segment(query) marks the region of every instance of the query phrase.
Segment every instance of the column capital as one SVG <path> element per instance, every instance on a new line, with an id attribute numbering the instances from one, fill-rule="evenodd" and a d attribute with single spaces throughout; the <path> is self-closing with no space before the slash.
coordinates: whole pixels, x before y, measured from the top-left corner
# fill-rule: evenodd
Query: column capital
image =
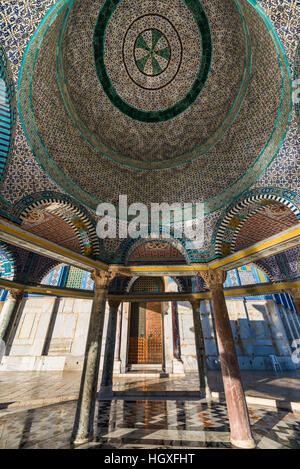
<path id="1" fill-rule="evenodd" d="M 95 282 L 95 292 L 100 291 L 107 290 L 109 286 L 109 284 L 117 274 L 116 270 L 113 272 L 109 270 L 108 271 L 104 271 L 96 269 L 94 269 L 91 275 L 92 280 Z"/>
<path id="2" fill-rule="evenodd" d="M 286 293 L 288 293 L 292 296 L 293 300 L 298 301 L 300 301 L 300 288 L 288 288 L 290 289 L 286 289 Z"/>
<path id="3" fill-rule="evenodd" d="M 11 289 L 8 290 L 9 292 L 10 297 L 15 300 L 22 300 L 24 296 L 24 290 L 11 288 Z"/>
<path id="4" fill-rule="evenodd" d="M 200 307 L 200 305 L 203 300 L 202 299 L 198 299 L 194 298 L 196 299 L 190 299 L 189 301 L 193 309 L 198 310 Z"/>
<path id="5" fill-rule="evenodd" d="M 113 311 L 118 310 L 119 306 L 120 306 L 121 302 L 120 300 L 109 300 L 108 302 L 110 309 L 115 310 Z"/>
<path id="6" fill-rule="evenodd" d="M 219 269 L 215 269 L 215 270 L 210 269 L 205 271 L 201 271 L 200 274 L 203 279 L 209 288 L 211 290 L 219 288 L 222 288 L 227 276 L 227 272 L 223 270 Z"/>

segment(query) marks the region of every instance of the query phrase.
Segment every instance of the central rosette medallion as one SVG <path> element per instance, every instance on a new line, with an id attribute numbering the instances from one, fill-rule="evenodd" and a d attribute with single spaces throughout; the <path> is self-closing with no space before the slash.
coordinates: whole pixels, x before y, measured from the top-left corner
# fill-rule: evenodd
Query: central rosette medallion
<path id="1" fill-rule="evenodd" d="M 147 90 L 159 90 L 170 84 L 176 76 L 180 68 L 182 60 L 182 44 L 178 33 L 175 28 L 169 20 L 161 15 L 155 14 L 148 14 L 140 17 L 131 23 L 125 34 L 123 44 L 123 52 L 124 64 L 127 74 L 134 83 L 141 88 Z"/>
<path id="2" fill-rule="evenodd" d="M 94 54 L 97 75 L 104 91 L 112 104 L 124 114 L 138 121 L 152 123 L 168 121 L 187 110 L 198 97 L 206 81 L 210 68 L 212 48 L 209 24 L 201 3 L 197 0 L 173 0 L 173 2 L 136 1 L 122 0 L 112 2 L 107 0 L 103 4 L 98 17 L 94 37 Z"/>
<path id="3" fill-rule="evenodd" d="M 141 72 L 148 76 L 155 76 L 161 74 L 167 67 L 170 61 L 171 53 L 170 46 L 165 36 L 158 29 L 149 29 L 139 35 L 135 44 L 135 59 L 137 66 Z"/>

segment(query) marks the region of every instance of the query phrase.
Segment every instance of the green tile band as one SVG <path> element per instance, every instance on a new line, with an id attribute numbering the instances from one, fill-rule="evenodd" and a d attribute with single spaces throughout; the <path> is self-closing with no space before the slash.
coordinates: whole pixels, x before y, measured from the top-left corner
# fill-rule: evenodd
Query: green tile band
<path id="1" fill-rule="evenodd" d="M 157 170 L 178 167 L 188 162 L 191 162 L 212 149 L 230 128 L 237 116 L 243 103 L 248 87 L 251 73 L 252 61 L 252 50 L 250 36 L 244 16 L 238 0 L 234 0 L 235 5 L 239 14 L 243 27 L 245 46 L 245 60 L 243 77 L 240 88 L 233 105 L 223 123 L 211 138 L 191 151 L 170 160 L 154 161 L 150 162 L 133 159 L 118 153 L 110 148 L 106 148 L 101 141 L 97 140 L 93 134 L 80 117 L 69 94 L 64 72 L 62 46 L 71 8 L 69 8 L 62 25 L 62 29 L 59 38 L 57 50 L 57 77 L 60 90 L 64 103 L 70 117 L 82 135 L 95 150 L 106 157 L 123 165 L 139 170 L 143 169 L 152 170 Z M 73 0 L 72 0 L 69 7 L 72 7 Z"/>
<path id="2" fill-rule="evenodd" d="M 72 1 L 64 0 L 50 10 L 42 22 L 40 26 L 33 36 L 26 50 L 22 63 L 18 86 L 18 94 L 20 115 L 26 136 L 39 163 L 57 183 L 68 193 L 81 202 L 94 209 L 105 197 L 103 193 L 96 194 L 90 193 L 87 186 L 81 187 L 72 180 L 72 176 L 65 173 L 55 160 L 55 156 L 50 155 L 39 133 L 35 119 L 30 92 L 33 74 L 37 55 L 48 29 L 58 16 L 59 12 L 66 6 L 72 5 Z M 282 142 L 288 126 L 291 109 L 291 85 L 288 65 L 284 50 L 273 28 L 264 13 L 251 0 L 244 0 L 243 7 L 249 5 L 258 13 L 257 18 L 262 20 L 262 27 L 266 28 L 274 44 L 281 72 L 282 82 L 281 103 L 274 129 L 268 141 L 249 169 L 236 181 L 229 187 L 224 187 L 223 191 L 215 196 L 205 200 L 205 213 L 210 213 L 223 207 L 238 197 L 241 193 L 249 188 L 275 157 Z M 248 81 L 248 72 L 245 77 L 245 87 Z M 242 99 L 235 104 L 241 107 Z M 247 23 L 244 19 L 245 28 L 247 31 Z M 222 130 L 222 136 L 225 132 L 227 128 Z M 57 53 L 60 54 L 60 48 Z"/>

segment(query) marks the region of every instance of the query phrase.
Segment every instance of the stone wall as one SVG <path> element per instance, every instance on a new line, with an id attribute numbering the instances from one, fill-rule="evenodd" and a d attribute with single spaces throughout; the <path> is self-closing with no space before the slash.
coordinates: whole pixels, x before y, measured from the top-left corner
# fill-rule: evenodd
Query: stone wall
<path id="1" fill-rule="evenodd" d="M 272 300 L 258 299 L 236 299 L 226 301 L 240 366 L 241 369 L 250 370 L 273 370 L 272 357 L 273 354 L 277 359 L 283 370 L 292 370 L 298 367 L 292 360 L 292 340 L 289 340 L 287 326 L 288 323 L 284 324 L 282 320 L 278 305 Z M 201 317 L 205 342 L 206 356 L 207 364 L 209 369 L 220 369 L 216 337 L 211 305 L 210 301 L 206 301 L 201 303 Z M 287 310 L 281 306 L 285 314 L 289 316 L 291 322 L 291 317 L 298 314 Z M 300 326 L 294 333 L 293 338 L 300 338 Z"/>
<path id="2" fill-rule="evenodd" d="M 6 352 L 0 365 L 0 371 L 11 370 L 73 370 L 82 368 L 92 300 L 37 297 L 24 298 L 6 345 Z M 287 370 L 300 367 L 292 362 L 293 341 L 300 338 L 300 322 L 297 314 L 281 305 L 277 305 L 273 300 L 257 299 L 236 299 L 227 301 L 227 305 L 241 369 L 254 370 L 272 370 L 272 355 L 276 356 L 282 368 Z M 165 371 L 169 373 L 197 372 L 197 367 L 192 310 L 189 302 L 178 302 L 177 305 L 180 346 L 180 357 L 174 356 L 172 333 L 171 303 L 165 303 L 163 308 L 164 314 Z M 201 320 L 205 342 L 206 360 L 209 369 L 220 369 L 218 349 L 211 304 L 209 300 L 201 302 Z M 127 352 L 130 306 L 127 302 L 119 307 L 114 371 L 117 374 L 127 372 Z M 105 348 L 106 332 L 109 309 L 107 305 L 105 317 L 100 367 L 102 367 Z"/>
<path id="3" fill-rule="evenodd" d="M 20 311 L 7 341 L 6 352 L 0 366 L 0 370 L 56 370 L 81 369 L 83 362 L 83 357 L 88 329 L 91 306 L 91 300 L 76 299 L 32 298 L 23 299 Z"/>

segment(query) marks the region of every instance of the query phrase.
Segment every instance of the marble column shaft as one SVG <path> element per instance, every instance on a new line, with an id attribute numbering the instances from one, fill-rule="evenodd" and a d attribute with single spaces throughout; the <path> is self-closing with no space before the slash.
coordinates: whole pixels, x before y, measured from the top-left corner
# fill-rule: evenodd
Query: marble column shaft
<path id="1" fill-rule="evenodd" d="M 105 350 L 101 383 L 101 393 L 108 395 L 112 395 L 113 376 L 114 360 L 115 355 L 116 335 L 117 328 L 118 310 L 120 303 L 119 301 L 109 301 L 109 313 L 107 329 Z"/>
<path id="2" fill-rule="evenodd" d="M 193 318 L 195 339 L 195 344 L 197 357 L 197 361 L 199 374 L 200 388 L 200 392 L 204 392 L 207 398 L 211 398 L 208 382 L 207 369 L 205 355 L 205 345 L 203 331 L 200 314 L 200 308 L 201 300 L 193 300 L 191 302 L 193 314 Z"/>
<path id="3" fill-rule="evenodd" d="M 94 270 L 92 277 L 95 283 L 94 297 L 92 307 L 86 348 L 85 353 L 85 358 L 81 381 L 80 393 L 78 403 L 72 440 L 77 444 L 82 444 L 92 438 L 93 434 L 93 425 L 99 370 L 99 366 L 103 329 L 106 301 L 109 284 L 113 277 L 113 273 Z"/>
<path id="4" fill-rule="evenodd" d="M 222 373 L 223 380 L 231 433 L 231 443 L 236 447 L 248 449 L 256 447 L 251 431 L 247 406 L 240 373 L 239 365 L 229 318 L 224 294 L 223 285 L 226 279 L 226 272 L 219 270 L 209 270 L 200 274 L 210 289 L 212 297 L 213 309 L 215 321 Z"/>
<path id="5" fill-rule="evenodd" d="M 24 290 L 10 289 L 9 292 L 10 296 L 5 302 L 0 315 L 0 342 L 9 336 L 9 329 L 12 324 L 17 313 L 24 296 Z"/>

